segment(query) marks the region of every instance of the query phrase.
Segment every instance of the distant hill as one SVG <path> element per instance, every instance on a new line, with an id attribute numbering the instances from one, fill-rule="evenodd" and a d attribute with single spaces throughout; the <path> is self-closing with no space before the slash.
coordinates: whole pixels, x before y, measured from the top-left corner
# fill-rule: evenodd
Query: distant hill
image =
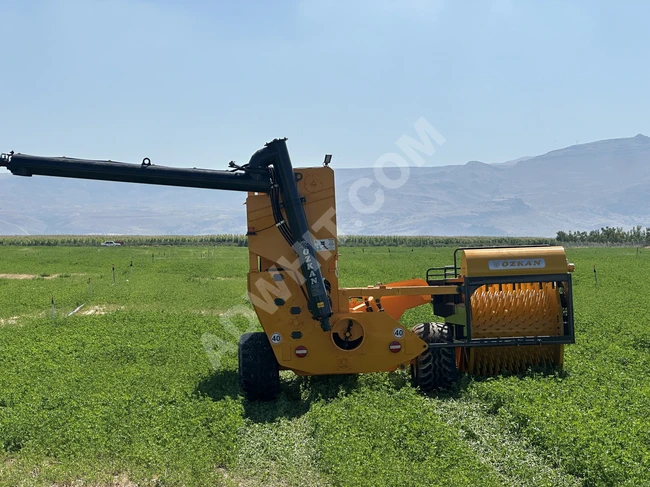
<path id="1" fill-rule="evenodd" d="M 572 146 L 533 157 L 526 157 L 500 164 L 487 164 L 477 161 L 455 166 L 411 168 L 409 180 L 399 189 L 383 189 L 385 201 L 378 213 L 362 215 L 352 206 L 348 194 L 353 183 L 364 176 L 375 182 L 374 169 L 336 169 L 338 220 L 341 231 L 350 234 L 552 236 L 559 230 L 591 230 L 606 226 L 650 225 L 650 138 L 640 134 L 630 138 L 613 139 Z M 243 233 L 245 229 L 244 194 L 229 192 L 40 177 L 23 178 L 0 175 L 0 234 L 192 234 Z M 379 185 L 375 183 L 369 187 L 360 189 L 357 194 L 362 203 L 370 204 Z"/>

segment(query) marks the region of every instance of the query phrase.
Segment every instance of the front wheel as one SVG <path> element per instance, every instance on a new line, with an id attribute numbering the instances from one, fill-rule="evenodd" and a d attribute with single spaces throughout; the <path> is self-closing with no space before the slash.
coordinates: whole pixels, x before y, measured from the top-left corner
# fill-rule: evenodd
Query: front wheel
<path id="1" fill-rule="evenodd" d="M 280 387 L 278 363 L 266 334 L 261 332 L 245 333 L 240 337 L 238 346 L 239 370 L 240 385 L 246 399 L 253 401 L 259 400 L 264 401 L 275 399 L 279 392 Z"/>
<path id="2" fill-rule="evenodd" d="M 411 374 L 414 385 L 426 392 L 434 390 L 449 389 L 455 384 L 459 377 L 456 361 L 455 347 L 448 348 L 441 348 L 429 349 L 417 357 L 411 367 Z M 442 343 L 451 342 L 452 339 L 449 326 L 444 323 L 423 323 L 415 326 L 412 330 L 416 335 L 427 343 Z"/>

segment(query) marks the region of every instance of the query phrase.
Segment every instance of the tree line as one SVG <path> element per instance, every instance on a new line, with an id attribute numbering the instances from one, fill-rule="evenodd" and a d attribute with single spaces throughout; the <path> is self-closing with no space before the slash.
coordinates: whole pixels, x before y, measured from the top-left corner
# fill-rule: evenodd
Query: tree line
<path id="1" fill-rule="evenodd" d="M 573 245 L 589 244 L 604 245 L 650 246 L 650 228 L 638 225 L 628 230 L 618 227 L 605 227 L 598 230 L 586 231 L 558 231 L 555 238 L 533 237 L 500 237 L 478 236 L 469 237 L 427 236 L 379 236 L 347 235 L 339 237 L 339 246 L 344 247 L 433 247 L 456 246 L 466 247 L 479 246 L 538 245 L 554 244 Z M 238 234 L 219 234 L 217 235 L 185 236 L 83 236 L 68 235 L 52 236 L 0 236 L 0 245 L 35 246 L 98 246 L 106 240 L 120 241 L 129 246 L 230 246 L 247 247 L 247 236 Z"/>
<path id="2" fill-rule="evenodd" d="M 35 246 L 98 246 L 103 242 L 107 240 L 119 241 L 128 246 L 235 246 L 246 247 L 248 243 L 246 235 L 228 234 L 220 235 L 190 236 L 75 236 L 71 235 L 49 236 L 0 236 L 0 245 Z M 523 245 L 546 244 L 553 243 L 553 238 L 513 237 L 446 237 L 424 236 L 347 236 L 339 236 L 339 245 L 347 247 L 415 247 L 458 246 Z"/>
<path id="3" fill-rule="evenodd" d="M 650 245 L 650 227 L 645 227 L 638 225 L 626 230 L 621 227 L 604 227 L 598 230 L 586 231 L 571 231 L 567 232 L 561 231 L 557 232 L 556 240 L 558 243 L 579 244 L 627 245 L 636 246 L 645 246 Z"/>
<path id="4" fill-rule="evenodd" d="M 118 241 L 130 246 L 163 246 L 167 245 L 174 246 L 238 246 L 242 247 L 247 246 L 247 239 L 245 235 L 233 234 L 221 234 L 219 235 L 189 236 L 112 236 L 108 235 L 96 236 L 77 236 L 71 235 L 49 236 L 10 236 L 6 237 L 0 236 L 0 245 L 37 246 L 98 246 L 103 242 L 109 240 Z"/>
<path id="5" fill-rule="evenodd" d="M 431 247 L 456 246 L 470 247 L 475 246 L 527 245 L 540 245 L 553 243 L 555 239 L 540 237 L 501 237 L 479 236 L 458 236 L 454 237 L 440 236 L 378 236 L 347 235 L 338 237 L 340 246 L 353 247 L 374 247 L 372 246 L 393 247 L 401 246 L 408 247 Z"/>

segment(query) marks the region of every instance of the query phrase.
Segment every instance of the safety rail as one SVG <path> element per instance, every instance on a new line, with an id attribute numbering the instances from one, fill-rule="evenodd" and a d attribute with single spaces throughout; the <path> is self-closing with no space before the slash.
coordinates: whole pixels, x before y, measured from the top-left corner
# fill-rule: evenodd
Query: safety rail
<path id="1" fill-rule="evenodd" d="M 426 281 L 430 284 L 435 281 L 458 278 L 457 271 L 454 265 L 448 265 L 446 266 L 438 267 L 434 267 L 427 269 L 426 276 Z"/>

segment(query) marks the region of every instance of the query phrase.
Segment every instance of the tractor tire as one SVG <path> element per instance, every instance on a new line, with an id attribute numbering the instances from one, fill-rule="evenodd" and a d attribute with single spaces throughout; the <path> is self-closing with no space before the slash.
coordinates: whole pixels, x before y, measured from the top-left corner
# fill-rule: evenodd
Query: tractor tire
<path id="1" fill-rule="evenodd" d="M 450 389 L 456 382 L 459 376 L 456 361 L 455 348 L 445 348 L 429 349 L 417 357 L 411 367 L 411 374 L 414 386 L 418 387 L 425 392 Z M 427 343 L 443 343 L 451 340 L 449 328 L 445 323 L 423 323 L 415 326 L 412 330 L 416 335 Z"/>
<path id="2" fill-rule="evenodd" d="M 240 386 L 246 399 L 250 401 L 267 401 L 276 399 L 280 389 L 279 370 L 278 363 L 266 334 L 261 332 L 245 333 L 240 337 L 238 345 L 238 357 Z"/>

